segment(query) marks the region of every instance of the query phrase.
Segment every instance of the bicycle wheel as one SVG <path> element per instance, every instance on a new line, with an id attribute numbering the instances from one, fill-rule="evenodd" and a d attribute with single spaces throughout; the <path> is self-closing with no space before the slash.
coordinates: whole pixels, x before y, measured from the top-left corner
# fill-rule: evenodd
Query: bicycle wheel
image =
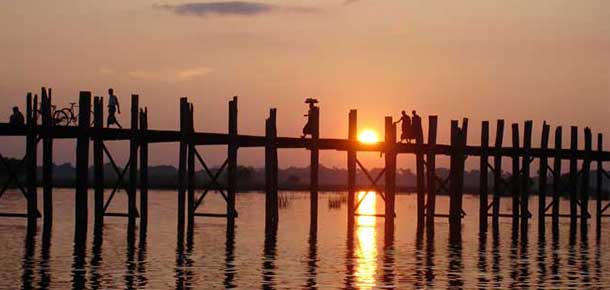
<path id="1" fill-rule="evenodd" d="M 63 110 L 58 110 L 60 111 L 55 111 L 53 115 L 54 125 L 57 126 L 68 126 L 70 123 L 70 119 L 68 113 Z"/>

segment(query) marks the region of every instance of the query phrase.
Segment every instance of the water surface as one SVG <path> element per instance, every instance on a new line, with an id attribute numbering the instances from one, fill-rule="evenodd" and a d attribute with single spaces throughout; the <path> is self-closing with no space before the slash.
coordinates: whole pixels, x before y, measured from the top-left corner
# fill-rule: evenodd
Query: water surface
<path id="1" fill-rule="evenodd" d="M 466 195 L 464 201 L 465 216 L 460 243 L 449 243 L 449 226 L 445 217 L 436 220 L 434 233 L 416 230 L 416 195 L 398 195 L 396 202 L 396 227 L 393 235 L 384 234 L 383 218 L 358 216 L 353 233 L 347 231 L 345 193 L 321 193 L 318 230 L 312 234 L 309 223 L 309 193 L 284 192 L 288 203 L 281 208 L 279 228 L 276 235 L 264 235 L 264 194 L 256 192 L 237 194 L 237 209 L 239 214 L 234 231 L 227 231 L 225 219 L 197 217 L 194 237 L 183 244 L 177 243 L 176 220 L 177 197 L 175 191 L 151 191 L 149 201 L 149 225 L 145 237 L 136 232 L 135 240 L 128 240 L 126 217 L 107 217 L 103 231 L 94 234 L 93 225 L 89 226 L 86 248 L 74 247 L 74 190 L 56 189 L 54 196 L 54 218 L 52 230 L 44 233 L 41 220 L 35 234 L 27 235 L 25 219 L 0 218 L 0 289 L 36 288 L 47 289 L 67 289 L 84 287 L 90 289 L 221 289 L 228 288 L 251 289 L 487 289 L 524 288 L 549 289 L 610 289 L 610 276 L 602 274 L 610 271 L 610 231 L 604 226 L 600 240 L 596 238 L 594 221 L 590 222 L 588 239 L 569 235 L 569 220 L 562 219 L 558 235 L 553 235 L 549 220 L 545 236 L 539 235 L 535 208 L 538 202 L 535 197 L 530 200 L 532 214 L 528 240 L 522 240 L 513 233 L 510 219 L 502 219 L 498 230 L 480 236 L 478 228 L 478 198 Z M 8 192 L 0 202 L 0 212 L 20 212 L 25 210 L 24 199 L 16 192 Z M 374 194 L 364 195 L 360 213 L 383 213 L 383 200 Z M 225 206 L 218 195 L 209 195 L 199 212 L 222 212 Z M 126 196 L 123 192 L 118 194 L 110 209 L 114 212 L 126 210 Z M 448 198 L 442 195 L 438 200 L 437 213 L 447 213 Z M 502 212 L 509 212 L 511 203 L 509 199 L 503 199 Z M 568 212 L 568 200 L 562 200 L 562 211 Z M 92 193 L 89 219 L 92 224 Z"/>

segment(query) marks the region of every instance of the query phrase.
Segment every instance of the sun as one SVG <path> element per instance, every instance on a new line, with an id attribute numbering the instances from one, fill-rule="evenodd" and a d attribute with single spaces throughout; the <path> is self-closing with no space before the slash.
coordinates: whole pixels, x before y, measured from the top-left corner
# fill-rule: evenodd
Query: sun
<path id="1" fill-rule="evenodd" d="M 379 140 L 378 135 L 375 131 L 370 129 L 366 129 L 361 132 L 358 137 L 358 141 L 362 143 L 372 144 L 373 143 L 377 143 Z"/>

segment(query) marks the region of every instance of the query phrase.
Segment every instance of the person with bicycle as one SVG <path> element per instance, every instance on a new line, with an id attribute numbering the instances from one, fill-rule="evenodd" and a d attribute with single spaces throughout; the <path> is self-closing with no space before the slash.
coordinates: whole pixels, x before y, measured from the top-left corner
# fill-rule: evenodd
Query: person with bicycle
<path id="1" fill-rule="evenodd" d="M 121 114 L 118 98 L 114 93 L 114 91 L 111 87 L 108 91 L 109 95 L 108 106 L 108 113 L 107 126 L 109 127 L 114 124 L 115 124 L 121 129 L 123 128 L 122 127 L 119 123 L 115 115 L 115 113 Z"/>

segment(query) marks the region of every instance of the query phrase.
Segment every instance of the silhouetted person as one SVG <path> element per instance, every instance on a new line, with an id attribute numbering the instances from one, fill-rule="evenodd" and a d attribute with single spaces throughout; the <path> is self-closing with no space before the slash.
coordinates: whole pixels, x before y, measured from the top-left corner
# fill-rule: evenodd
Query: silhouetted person
<path id="1" fill-rule="evenodd" d="M 24 115 L 20 112 L 18 107 L 16 106 L 11 110 L 13 110 L 13 114 L 10 116 L 9 120 L 9 124 L 14 125 L 21 126 L 25 125 L 25 120 Z"/>
<path id="2" fill-rule="evenodd" d="M 120 114 L 121 113 L 118 98 L 114 93 L 113 89 L 111 87 L 108 91 L 109 95 L 108 106 L 108 111 L 107 126 L 109 127 L 114 124 L 116 124 L 119 128 L 123 128 L 122 127 L 117 120 L 115 114 L 116 113 Z"/>
<path id="3" fill-rule="evenodd" d="M 313 113 L 316 108 L 315 104 L 319 102 L 315 99 L 311 98 L 307 98 L 304 102 L 309 104 L 309 107 L 308 114 L 303 115 L 308 117 L 307 122 L 302 131 L 303 135 L 302 134 L 301 138 L 305 138 L 308 135 L 312 135 L 314 134 L 315 126 L 314 113 Z"/>
<path id="4" fill-rule="evenodd" d="M 411 124 L 411 119 L 406 112 L 407 111 L 402 110 L 401 113 L 401 118 L 395 122 L 393 123 L 396 124 L 400 122 L 401 122 L 401 131 L 400 142 L 405 141 L 408 143 L 410 142 Z"/>
<path id="5" fill-rule="evenodd" d="M 422 128 L 421 117 L 417 114 L 415 110 L 413 110 L 412 113 L 412 131 L 413 137 L 417 142 L 418 138 L 423 138 L 423 132 Z"/>

